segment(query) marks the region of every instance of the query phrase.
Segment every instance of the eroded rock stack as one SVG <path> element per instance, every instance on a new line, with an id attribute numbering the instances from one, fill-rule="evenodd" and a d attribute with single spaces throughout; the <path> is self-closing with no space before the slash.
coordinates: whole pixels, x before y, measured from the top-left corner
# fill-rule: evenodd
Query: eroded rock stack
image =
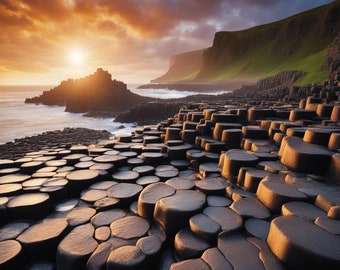
<path id="1" fill-rule="evenodd" d="M 162 269 L 323 269 L 340 269 L 340 136 L 339 115 L 340 107 L 337 103 L 325 105 L 322 99 L 309 99 L 308 106 L 274 108 L 229 106 L 221 102 L 213 104 L 194 104 L 182 109 L 173 117 L 153 126 L 138 129 L 132 134 L 123 135 L 92 145 L 54 145 L 35 152 L 28 152 L 20 159 L 0 160 L 0 269 L 35 269 L 38 265 L 47 269 Z"/>

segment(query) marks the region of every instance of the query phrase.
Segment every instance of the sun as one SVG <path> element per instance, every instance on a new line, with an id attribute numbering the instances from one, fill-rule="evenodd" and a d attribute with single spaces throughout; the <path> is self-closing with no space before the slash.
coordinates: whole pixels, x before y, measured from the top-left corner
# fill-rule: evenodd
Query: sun
<path id="1" fill-rule="evenodd" d="M 84 55 L 82 51 L 78 50 L 74 50 L 70 52 L 69 58 L 70 62 L 74 65 L 80 65 L 84 63 Z"/>

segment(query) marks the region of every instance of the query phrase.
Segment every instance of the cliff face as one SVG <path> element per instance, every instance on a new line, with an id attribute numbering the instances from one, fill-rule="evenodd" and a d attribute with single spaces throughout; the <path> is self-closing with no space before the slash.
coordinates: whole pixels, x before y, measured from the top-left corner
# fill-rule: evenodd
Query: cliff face
<path id="1" fill-rule="evenodd" d="M 324 67 L 329 70 L 329 72 L 332 78 L 338 74 L 336 73 L 340 74 L 340 31 L 334 41 L 330 44 L 328 48 L 328 52 L 324 63 Z"/>
<path id="2" fill-rule="evenodd" d="M 206 50 L 203 56 L 203 65 L 196 79 L 214 79 L 219 72 L 230 68 L 237 63 L 243 67 L 237 71 L 236 67 L 234 77 L 241 77 L 245 75 L 256 77 L 261 70 L 266 70 L 266 67 L 273 67 L 284 65 L 287 61 L 295 59 L 295 61 L 316 53 L 324 49 L 333 41 L 340 29 L 340 0 L 329 5 L 324 6 L 293 16 L 281 21 L 241 31 L 233 32 L 220 32 L 216 33 L 212 47 Z M 261 64 L 262 68 L 258 68 Z"/>
<path id="3" fill-rule="evenodd" d="M 332 3 L 295 15 L 283 20 L 268 24 L 240 31 L 230 32 L 225 31 L 216 33 L 211 47 L 203 51 L 202 58 L 202 62 L 199 71 L 195 77 L 196 82 L 250 79 L 256 80 L 267 76 L 273 75 L 281 71 L 295 69 L 303 71 L 307 73 L 315 72 L 320 72 L 330 43 L 333 42 L 340 29 L 340 1 L 338 0 Z M 325 76 L 327 72 L 323 72 L 319 77 Z M 181 74 L 177 74 L 177 78 L 182 78 Z M 172 77 L 172 81 L 176 81 L 176 77 Z M 164 81 L 161 76 L 158 81 Z M 180 63 L 180 58 L 175 60 Z M 182 56 L 178 54 L 177 58 Z"/>
<path id="4" fill-rule="evenodd" d="M 96 111 L 115 111 L 126 110 L 139 102 L 150 100 L 149 98 L 142 97 L 129 91 L 124 83 L 116 80 L 111 80 L 111 74 L 99 68 L 95 73 L 83 78 L 75 80 L 71 79 L 64 81 L 58 86 L 48 91 L 44 91 L 42 95 L 32 98 L 27 98 L 25 102 L 28 103 L 39 103 L 47 105 L 51 105 L 66 106 L 65 111 L 77 113 L 91 112 Z"/>
<path id="5" fill-rule="evenodd" d="M 167 82 L 177 82 L 181 80 L 187 80 L 194 79 L 199 71 L 202 64 L 202 56 L 205 49 L 194 51 L 180 54 L 172 56 L 169 66 L 169 70 L 162 76 L 151 81 L 152 83 Z"/>

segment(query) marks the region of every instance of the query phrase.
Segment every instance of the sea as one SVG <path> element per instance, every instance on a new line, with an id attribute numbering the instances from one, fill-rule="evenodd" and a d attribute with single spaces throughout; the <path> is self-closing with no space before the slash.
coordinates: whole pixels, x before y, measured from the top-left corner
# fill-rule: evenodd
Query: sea
<path id="1" fill-rule="evenodd" d="M 54 87 L 53 85 L 40 86 L 12 86 L 0 85 L 0 144 L 13 141 L 17 138 L 22 138 L 39 134 L 47 131 L 62 130 L 66 127 L 78 128 L 86 128 L 100 130 L 108 130 L 112 135 L 112 137 L 122 134 L 130 133 L 136 129 L 136 124 L 130 123 L 123 123 L 113 122 L 114 118 L 100 118 L 86 117 L 80 114 L 65 112 L 65 107 L 57 106 L 51 106 L 31 104 L 26 104 L 24 99 L 40 95 L 43 91 L 47 91 Z M 138 89 L 138 84 L 127 84 L 129 90 L 139 95 L 164 99 L 179 98 L 197 94 L 206 94 L 215 95 L 227 92 L 226 90 L 216 91 L 199 92 L 191 91 L 182 91 L 163 89 Z"/>

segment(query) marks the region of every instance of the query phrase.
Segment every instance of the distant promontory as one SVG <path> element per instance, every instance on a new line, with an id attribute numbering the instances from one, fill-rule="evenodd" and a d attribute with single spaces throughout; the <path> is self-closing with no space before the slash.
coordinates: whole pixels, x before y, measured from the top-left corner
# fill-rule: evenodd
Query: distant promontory
<path id="1" fill-rule="evenodd" d="M 128 90 L 126 84 L 120 81 L 112 80 L 111 74 L 99 67 L 93 74 L 79 79 L 70 79 L 63 81 L 56 87 L 44 92 L 39 96 L 25 99 L 25 103 L 32 103 L 48 105 L 52 105 L 65 106 L 65 111 L 75 113 L 88 113 L 92 112 L 101 113 L 112 113 L 124 111 L 141 102 L 153 101 L 153 99 L 137 95 Z"/>

